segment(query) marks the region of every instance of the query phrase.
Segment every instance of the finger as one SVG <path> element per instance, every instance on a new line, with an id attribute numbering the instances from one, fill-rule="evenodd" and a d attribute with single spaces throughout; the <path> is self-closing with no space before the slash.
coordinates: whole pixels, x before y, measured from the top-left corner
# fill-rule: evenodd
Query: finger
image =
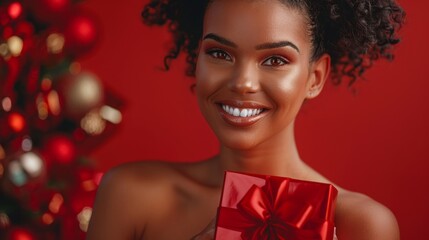
<path id="1" fill-rule="evenodd" d="M 203 231 L 192 238 L 191 240 L 213 240 L 214 238 L 215 233 L 215 229 L 216 221 L 214 220 L 210 222 Z"/>
<path id="2" fill-rule="evenodd" d="M 214 238 L 214 230 L 210 230 L 206 232 L 204 232 L 193 237 L 191 240 L 213 240 Z"/>
<path id="3" fill-rule="evenodd" d="M 338 240 L 336 233 L 336 228 L 334 228 L 334 236 L 333 240 Z"/>

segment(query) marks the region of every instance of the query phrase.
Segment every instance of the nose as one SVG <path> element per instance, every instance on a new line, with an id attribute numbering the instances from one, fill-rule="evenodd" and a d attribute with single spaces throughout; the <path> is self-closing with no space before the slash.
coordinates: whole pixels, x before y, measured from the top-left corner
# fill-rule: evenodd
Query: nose
<path id="1" fill-rule="evenodd" d="M 245 63 L 238 65 L 237 66 L 234 72 L 233 70 L 233 75 L 228 84 L 229 87 L 231 91 L 241 94 L 256 93 L 260 88 L 256 66 L 252 66 L 252 64 L 243 64 Z"/>

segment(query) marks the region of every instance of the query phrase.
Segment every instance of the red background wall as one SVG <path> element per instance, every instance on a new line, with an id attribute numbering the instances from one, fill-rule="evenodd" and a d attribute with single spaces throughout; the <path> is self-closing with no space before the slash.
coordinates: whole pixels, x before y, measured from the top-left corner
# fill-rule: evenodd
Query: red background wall
<path id="1" fill-rule="evenodd" d="M 429 94 L 429 39 L 427 14 L 429 3 L 422 1 L 403 1 L 402 5 L 408 13 L 407 23 L 402 32 L 403 42 L 396 50 L 396 60 L 392 63 L 380 62 L 365 75 L 367 80 L 358 85 L 358 94 L 352 94 L 345 86 L 337 87 L 328 84 L 322 96 L 305 105 L 297 121 L 297 139 L 302 158 L 335 182 L 344 187 L 367 194 L 391 208 L 398 218 L 403 240 L 427 239 L 427 227 L 429 212 Z M 103 39 L 94 55 L 83 61 L 83 68 L 94 72 L 111 88 L 125 100 L 124 121 L 118 132 L 91 155 L 99 164 L 100 169 L 105 170 L 122 162 L 150 159 L 162 159 L 174 161 L 196 161 L 215 154 L 218 146 L 216 140 L 200 115 L 193 95 L 188 89 L 193 80 L 183 77 L 183 62 L 175 62 L 170 73 L 159 71 L 165 49 L 168 45 L 168 35 L 161 29 L 142 26 L 139 13 L 146 0 L 109 1 L 97 0 L 87 0 L 85 4 L 99 15 L 103 30 Z"/>

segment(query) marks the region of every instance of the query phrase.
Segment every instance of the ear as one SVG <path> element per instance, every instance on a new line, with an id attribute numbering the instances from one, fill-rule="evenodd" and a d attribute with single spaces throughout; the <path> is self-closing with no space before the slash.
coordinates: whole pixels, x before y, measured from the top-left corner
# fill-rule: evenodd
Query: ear
<path id="1" fill-rule="evenodd" d="M 330 71 L 331 63 L 331 59 L 329 55 L 327 54 L 323 54 L 320 58 L 313 62 L 310 71 L 307 93 L 306 99 L 310 99 L 314 98 L 318 96 L 322 90 L 327 78 L 328 78 Z"/>

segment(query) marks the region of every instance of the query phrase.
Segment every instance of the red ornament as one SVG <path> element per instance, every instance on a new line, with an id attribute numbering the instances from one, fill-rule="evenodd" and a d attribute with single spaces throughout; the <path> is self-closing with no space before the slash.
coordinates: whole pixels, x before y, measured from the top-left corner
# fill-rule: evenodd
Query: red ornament
<path id="1" fill-rule="evenodd" d="M 99 37 L 98 26 L 94 17 L 86 12 L 78 11 L 78 13 L 71 16 L 67 23 L 66 23 L 64 35 L 65 35 L 65 49 L 69 54 L 73 56 L 80 55 L 87 53 L 93 49 L 98 41 Z"/>
<path id="2" fill-rule="evenodd" d="M 36 236 L 30 230 L 20 227 L 22 228 L 15 228 L 11 230 L 10 231 L 6 239 L 9 240 L 35 240 L 36 238 Z"/>
<path id="3" fill-rule="evenodd" d="M 82 117 L 87 113 L 95 108 L 99 107 L 103 104 L 104 100 L 104 87 L 101 81 L 94 74 L 86 72 L 82 72 L 76 75 L 68 75 L 63 78 L 58 86 L 58 93 L 61 100 L 60 102 L 64 108 L 64 112 L 66 116 L 77 121 L 81 121 Z"/>
<path id="4" fill-rule="evenodd" d="M 69 164 L 75 159 L 76 155 L 76 147 L 74 142 L 68 136 L 64 135 L 59 135 L 49 138 L 45 144 L 43 152 L 47 160 L 48 164 L 56 163 L 63 164 Z"/>
<path id="5" fill-rule="evenodd" d="M 14 19 L 18 18 L 22 13 L 22 6 L 19 2 L 15 2 L 11 4 L 10 4 L 8 8 L 8 13 L 11 18 Z"/>
<path id="6" fill-rule="evenodd" d="M 47 23 L 49 22 L 56 23 L 61 20 L 65 18 L 67 14 L 72 8 L 72 4 L 71 0 L 34 0 L 30 1 L 32 11 L 33 11 L 34 15 L 39 21 Z"/>

